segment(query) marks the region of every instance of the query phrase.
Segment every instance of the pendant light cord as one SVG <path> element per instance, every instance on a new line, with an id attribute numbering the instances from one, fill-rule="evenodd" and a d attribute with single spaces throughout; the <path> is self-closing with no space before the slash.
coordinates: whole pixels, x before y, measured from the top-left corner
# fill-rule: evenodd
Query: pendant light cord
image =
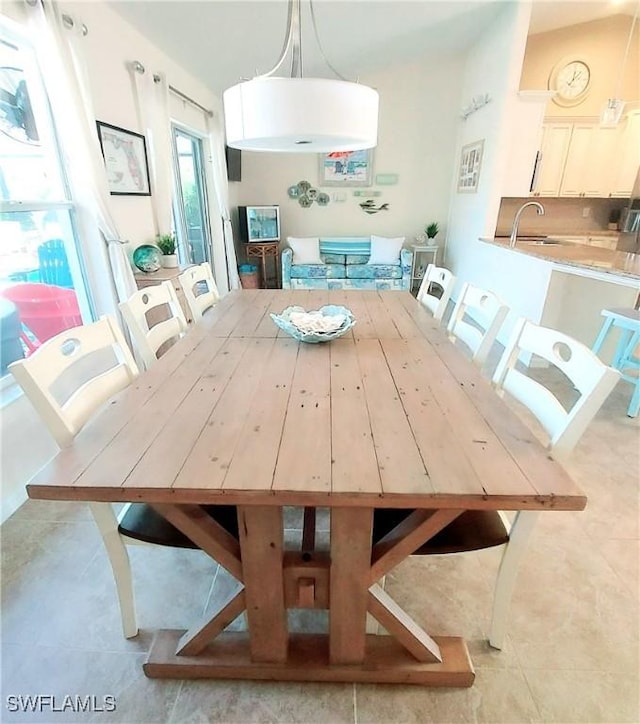
<path id="1" fill-rule="evenodd" d="M 274 76 L 283 67 L 290 50 L 292 54 L 290 78 L 303 77 L 302 29 L 300 4 L 301 0 L 288 0 L 287 31 L 279 57 L 272 69 L 265 73 L 256 75 L 257 78 L 266 78 Z M 314 34 L 321 56 L 328 68 L 340 79 L 348 82 L 348 79 L 338 72 L 328 60 L 321 43 L 316 21 L 313 0 L 309 0 L 310 13 Z"/>

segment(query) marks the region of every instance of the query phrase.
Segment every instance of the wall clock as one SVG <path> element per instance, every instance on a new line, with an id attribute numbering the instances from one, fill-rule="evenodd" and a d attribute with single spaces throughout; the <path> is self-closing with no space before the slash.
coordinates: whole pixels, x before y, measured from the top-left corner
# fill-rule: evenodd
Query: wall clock
<path id="1" fill-rule="evenodd" d="M 582 103 L 590 90 L 591 78 L 591 71 L 587 62 L 579 58 L 573 57 L 563 59 L 553 68 L 549 77 L 548 88 L 557 92 L 553 99 L 557 105 L 569 107 Z"/>

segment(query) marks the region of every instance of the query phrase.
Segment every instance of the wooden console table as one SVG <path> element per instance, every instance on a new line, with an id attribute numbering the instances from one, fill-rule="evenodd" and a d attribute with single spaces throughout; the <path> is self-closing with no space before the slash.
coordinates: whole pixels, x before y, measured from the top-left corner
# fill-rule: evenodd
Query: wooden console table
<path id="1" fill-rule="evenodd" d="M 188 323 L 191 324 L 193 320 L 190 309 L 181 286 L 178 280 L 178 276 L 184 271 L 192 265 L 188 264 L 183 266 L 171 268 L 162 268 L 155 272 L 148 273 L 136 272 L 134 276 L 137 286 L 139 290 L 149 286 L 158 285 L 167 280 L 171 282 L 179 301 Z M 161 314 L 159 318 L 151 318 L 151 323 L 156 323 L 166 317 Z"/>
<path id="2" fill-rule="evenodd" d="M 247 259 L 260 257 L 261 263 L 261 268 L 263 289 L 268 287 L 266 271 L 267 271 L 266 259 L 270 257 L 274 259 L 276 288 L 281 288 L 281 271 L 280 260 L 279 241 L 271 241 L 267 242 L 251 242 L 245 244 L 245 250 Z"/>

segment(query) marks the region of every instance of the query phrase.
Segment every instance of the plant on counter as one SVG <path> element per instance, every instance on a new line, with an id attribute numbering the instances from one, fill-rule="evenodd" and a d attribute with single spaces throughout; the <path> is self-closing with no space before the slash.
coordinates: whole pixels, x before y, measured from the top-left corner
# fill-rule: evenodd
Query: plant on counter
<path id="1" fill-rule="evenodd" d="M 431 239 L 435 238 L 439 231 L 439 226 L 437 222 L 433 222 L 425 226 L 425 231 L 428 238 Z"/>
<path id="2" fill-rule="evenodd" d="M 620 222 L 621 216 L 621 208 L 614 208 L 610 210 L 608 220 L 608 228 L 611 230 L 617 230 Z"/>

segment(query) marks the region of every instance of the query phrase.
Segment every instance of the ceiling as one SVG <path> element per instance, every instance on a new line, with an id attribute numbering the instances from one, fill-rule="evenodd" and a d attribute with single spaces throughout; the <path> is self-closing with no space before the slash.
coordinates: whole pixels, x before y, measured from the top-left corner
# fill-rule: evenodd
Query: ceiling
<path id="1" fill-rule="evenodd" d="M 279 56 L 284 38 L 287 14 L 287 0 L 155 0 L 151 2 L 136 0 L 112 0 L 107 3 L 127 21 L 219 96 L 227 86 L 270 70 Z M 463 51 L 489 26 L 502 9 L 505 0 L 314 0 L 313 4 L 318 32 L 324 53 L 334 68 L 350 80 L 385 67 L 408 62 L 418 57 Z M 621 12 L 633 15 L 638 0 L 617 3 L 597 0 L 534 0 L 529 33 L 537 33 L 593 20 Z M 303 54 L 305 75 L 329 75 L 314 37 L 308 1 L 302 0 Z"/>

